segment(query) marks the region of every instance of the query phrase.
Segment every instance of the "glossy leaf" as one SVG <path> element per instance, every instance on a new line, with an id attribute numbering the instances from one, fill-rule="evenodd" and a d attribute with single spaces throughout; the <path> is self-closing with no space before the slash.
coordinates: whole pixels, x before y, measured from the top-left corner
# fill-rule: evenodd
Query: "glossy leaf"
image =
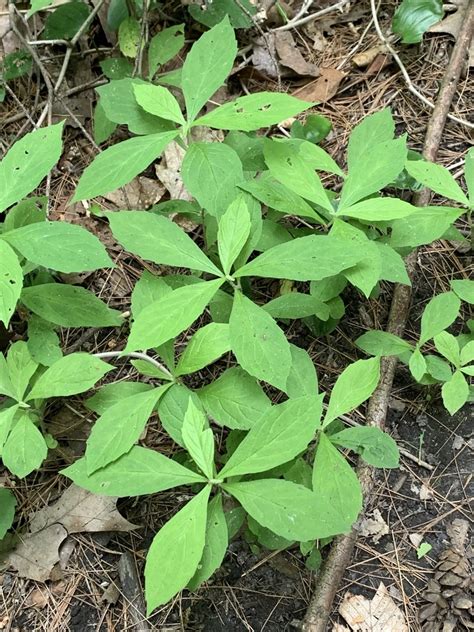
<path id="1" fill-rule="evenodd" d="M 414 44 L 422 41 L 423 35 L 430 27 L 441 20 L 443 16 L 443 4 L 441 0 L 403 0 L 397 9 L 393 17 L 392 28 L 393 32 L 401 36 L 404 44 Z"/>

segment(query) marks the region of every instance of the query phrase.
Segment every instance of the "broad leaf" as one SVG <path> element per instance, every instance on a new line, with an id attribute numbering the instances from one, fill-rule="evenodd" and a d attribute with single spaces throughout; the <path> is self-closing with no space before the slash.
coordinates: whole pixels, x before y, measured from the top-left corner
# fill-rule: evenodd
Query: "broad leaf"
<path id="1" fill-rule="evenodd" d="M 447 168 L 440 165 L 420 160 L 418 161 L 407 161 L 405 167 L 409 174 L 416 180 L 440 195 L 456 201 L 465 206 L 469 206 L 469 200 Z"/>
<path id="2" fill-rule="evenodd" d="M 200 408 L 195 405 L 192 399 L 189 399 L 188 407 L 183 422 L 181 432 L 184 445 L 186 449 L 196 464 L 209 480 L 212 478 L 214 473 L 214 438 L 212 430 L 208 427 L 208 423 L 205 415 Z"/>
<path id="3" fill-rule="evenodd" d="M 79 182 L 72 202 L 95 197 L 112 191 L 128 183 L 150 165 L 162 152 L 165 148 L 176 136 L 177 132 L 171 131 L 139 137 L 135 137 L 113 145 L 98 155 L 84 171 Z"/>
<path id="4" fill-rule="evenodd" d="M 443 384 L 442 389 L 442 397 L 444 405 L 451 415 L 454 415 L 465 404 L 469 397 L 469 386 L 464 376 L 460 371 L 456 371 L 452 376 L 451 380 Z"/>
<path id="5" fill-rule="evenodd" d="M 357 203 L 338 211 L 338 215 L 359 219 L 364 221 L 383 222 L 402 218 L 410 215 L 418 211 L 417 207 L 397 198 L 381 197 L 379 198 L 371 198 Z"/>
<path id="6" fill-rule="evenodd" d="M 229 333 L 232 350 L 242 368 L 252 375 L 271 384 L 284 391 L 290 371 L 292 361 L 290 347 L 285 335 L 270 315 L 239 292 L 236 292 L 229 324 Z"/>
<path id="7" fill-rule="evenodd" d="M 38 364 L 32 359 L 26 342 L 22 341 L 17 341 L 11 345 L 7 355 L 7 364 L 9 376 L 12 384 L 15 390 L 15 400 L 22 401 L 25 393 L 29 384 L 30 380 L 38 368 Z"/>
<path id="8" fill-rule="evenodd" d="M 35 189 L 58 161 L 62 151 L 62 144 L 61 139 L 63 127 L 63 122 L 58 124 L 36 130 L 25 135 L 16 142 L 0 163 L 0 212 L 17 202 Z"/>
<path id="9" fill-rule="evenodd" d="M 48 199 L 43 196 L 38 197 L 30 197 L 21 201 L 9 210 L 7 215 L 4 219 L 3 226 L 3 233 L 6 233 L 20 227 L 39 222 L 45 221 L 47 216 L 47 207 Z"/>
<path id="10" fill-rule="evenodd" d="M 322 398 L 314 395 L 292 399 L 271 408 L 254 425 L 219 473 L 220 478 L 262 472 L 287 462 L 306 449 L 321 421 Z"/>
<path id="11" fill-rule="evenodd" d="M 191 400 L 198 410 L 203 410 L 201 402 L 196 393 L 185 386 L 181 384 L 173 384 L 167 391 L 160 400 L 158 406 L 158 411 L 161 424 L 165 430 L 178 445 L 184 447 L 184 442 L 182 434 L 183 421 Z"/>
<path id="12" fill-rule="evenodd" d="M 423 35 L 430 27 L 441 20 L 443 16 L 443 5 L 442 0 L 403 0 L 395 12 L 392 23 L 392 28 L 393 32 L 401 36 L 404 44 L 414 44 L 422 41 Z"/>
<path id="13" fill-rule="evenodd" d="M 197 392 L 202 403 L 207 412 L 215 422 L 232 429 L 248 430 L 261 418 L 263 414 L 271 408 L 271 402 L 255 379 L 238 367 L 234 367 L 226 370 L 219 378 Z"/>
<path id="14" fill-rule="evenodd" d="M 180 357 L 176 367 L 175 374 L 177 376 L 189 374 L 197 371 L 212 363 L 230 350 L 229 324 L 220 323 L 210 323 L 197 331 L 192 337 L 184 351 Z"/>
<path id="15" fill-rule="evenodd" d="M 369 154 L 375 145 L 392 140 L 395 132 L 395 123 L 389 108 L 385 108 L 366 117 L 353 129 L 350 135 L 348 146 L 347 157 L 349 171 L 355 168 L 360 159 Z"/>
<path id="16" fill-rule="evenodd" d="M 165 524 L 155 536 L 148 553 L 145 568 L 145 593 L 147 604 L 148 615 L 157 607 L 166 603 L 188 584 L 196 571 L 204 549 L 207 518 L 207 504 L 211 489 L 210 485 L 206 487 Z"/>
<path id="17" fill-rule="evenodd" d="M 18 478 L 23 478 L 39 467 L 47 455 L 48 448 L 42 434 L 34 424 L 26 413 L 22 411 L 21 415 L 17 417 L 10 432 L 3 448 L 2 455 L 3 464 Z"/>
<path id="18" fill-rule="evenodd" d="M 161 298 L 172 291 L 172 288 L 167 284 L 163 278 L 155 275 L 146 270 L 145 269 L 140 278 L 135 285 L 131 297 L 131 311 L 134 318 L 146 307 L 151 303 Z"/>
<path id="19" fill-rule="evenodd" d="M 136 18 L 130 16 L 123 20 L 120 24 L 118 32 L 118 42 L 121 53 L 127 57 L 134 58 L 137 56 L 140 45 L 141 29 L 140 24 Z"/>
<path id="20" fill-rule="evenodd" d="M 460 363 L 463 367 L 467 364 L 474 361 L 474 340 L 471 341 L 464 345 L 461 350 L 460 355 Z"/>
<path id="21" fill-rule="evenodd" d="M 14 418 L 19 408 L 18 404 L 5 408 L 0 409 L 0 456 L 3 448 L 14 422 Z"/>
<path id="22" fill-rule="evenodd" d="M 9 374 L 8 367 L 5 357 L 0 353 L 0 394 L 1 394 L 14 399 L 15 397 L 15 390 L 14 386 L 11 381 Z"/>
<path id="23" fill-rule="evenodd" d="M 48 12 L 45 21 L 44 29 L 42 35 L 46 40 L 61 39 L 69 40 L 73 38 L 82 26 L 89 16 L 91 9 L 85 2 L 73 1 L 57 6 L 52 12 Z"/>
<path id="24" fill-rule="evenodd" d="M 156 73 L 158 67 L 170 61 L 181 49 L 184 45 L 184 24 L 179 24 L 162 30 L 152 37 L 149 44 L 148 55 L 149 76 L 151 80 Z"/>
<path id="25" fill-rule="evenodd" d="M 341 374 L 338 378 L 332 390 L 323 425 L 326 426 L 339 416 L 349 412 L 354 409 L 369 398 L 377 386 L 380 375 L 380 359 L 376 357 L 366 360 L 360 360 L 348 366 Z"/>
<path id="26" fill-rule="evenodd" d="M 211 281 L 203 282 L 178 288 L 144 308 L 136 318 L 132 326 L 126 349 L 126 352 L 157 347 L 176 336 L 192 324 L 203 311 L 224 280 L 218 279 Z"/>
<path id="27" fill-rule="evenodd" d="M 85 455 L 87 464 L 87 471 L 89 475 L 115 461 L 130 450 L 140 437 L 153 410 L 160 398 L 169 387 L 165 385 L 157 388 L 130 396 L 114 404 L 105 411 L 95 423 L 87 442 L 87 447 Z"/>
<path id="28" fill-rule="evenodd" d="M 23 273 L 16 254 L 6 242 L 0 239 L 0 259 L 2 263 L 2 273 L 0 276 L 0 320 L 7 328 L 14 312 L 21 293 L 23 282 Z"/>
<path id="29" fill-rule="evenodd" d="M 398 356 L 408 352 L 413 351 L 413 346 L 396 335 L 383 331 L 377 331 L 373 330 L 367 332 L 355 340 L 357 346 L 368 354 L 375 356 Z"/>
<path id="30" fill-rule="evenodd" d="M 195 121 L 193 125 L 201 125 L 213 128 L 231 130 L 251 131 L 277 124 L 286 119 L 296 116 L 313 105 L 284 93 L 261 92 L 238 98 L 234 101 L 220 106 Z"/>
<path id="31" fill-rule="evenodd" d="M 179 486 L 202 482 L 206 482 L 203 477 L 156 451 L 134 445 L 131 450 L 112 463 L 90 475 L 87 475 L 86 458 L 81 458 L 72 465 L 62 470 L 61 474 L 65 475 L 77 485 L 98 495 L 125 497 L 129 496 L 148 495 Z"/>
<path id="32" fill-rule="evenodd" d="M 187 56 L 183 66 L 181 83 L 186 105 L 188 123 L 191 123 L 208 100 L 226 80 L 232 68 L 237 52 L 237 45 L 234 32 L 227 17 L 225 19 L 200 37 L 194 44 Z"/>
<path id="33" fill-rule="evenodd" d="M 203 582 L 210 578 L 215 571 L 221 566 L 228 546 L 229 537 L 226 519 L 222 506 L 222 498 L 221 494 L 217 494 L 209 503 L 208 508 L 205 542 L 202 556 L 195 574 L 191 580 L 187 585 L 187 588 L 192 591 L 197 589 Z"/>
<path id="34" fill-rule="evenodd" d="M 318 391 L 318 380 L 314 364 L 308 352 L 290 343 L 290 347 L 292 358 L 292 363 L 285 391 L 290 398 L 294 398 L 306 396 L 315 396 Z"/>
<path id="35" fill-rule="evenodd" d="M 48 283 L 22 289 L 21 302 L 34 313 L 47 321 L 63 327 L 93 327 L 120 326 L 123 320 L 118 311 L 111 309 L 91 292 L 79 286 L 54 283 Z"/>
<path id="36" fill-rule="evenodd" d="M 193 4 L 188 5 L 188 10 L 193 19 L 209 27 L 213 27 L 228 15 L 231 25 L 235 28 L 249 28 L 253 26 L 253 17 L 257 12 L 257 7 L 249 0 L 241 0 L 237 3 L 233 0 L 213 0 L 212 3 L 203 5 Z"/>
<path id="37" fill-rule="evenodd" d="M 125 249 L 155 263 L 188 268 L 204 271 L 216 275 L 221 275 L 220 271 L 206 256 L 187 234 L 176 224 L 166 217 L 152 213 L 140 211 L 105 212 L 110 223 L 113 234 Z"/>
<path id="38" fill-rule="evenodd" d="M 110 407 L 122 400 L 136 394 L 151 390 L 153 387 L 149 384 L 141 382 L 118 381 L 103 386 L 91 397 L 84 402 L 86 408 L 101 415 Z"/>
<path id="39" fill-rule="evenodd" d="M 27 397 L 28 401 L 53 397 L 64 397 L 80 393 L 89 389 L 107 373 L 115 368 L 100 359 L 86 353 L 79 352 L 65 356 L 46 369 L 35 382 Z"/>
<path id="40" fill-rule="evenodd" d="M 452 292 L 447 292 L 437 295 L 432 298 L 426 306 L 422 315 L 421 322 L 421 330 L 419 344 L 422 345 L 439 333 L 449 327 L 457 319 L 461 305 L 459 298 Z"/>
<path id="41" fill-rule="evenodd" d="M 114 132 L 116 130 L 117 124 L 109 120 L 106 115 L 100 100 L 99 100 L 94 108 L 93 119 L 93 137 L 96 144 L 100 145 L 106 141 Z"/>
<path id="42" fill-rule="evenodd" d="M 114 266 L 105 249 L 98 238 L 80 226 L 75 225 L 64 222 L 41 222 L 28 225 L 3 234 L 3 238 L 29 261 L 41 266 L 66 273 L 91 271 L 101 268 Z"/>
<path id="43" fill-rule="evenodd" d="M 185 121 L 178 102 L 169 90 L 165 87 L 151 84 L 139 84 L 134 86 L 134 93 L 138 104 L 147 112 L 154 115 L 174 122 L 180 125 L 184 125 Z"/>
<path id="44" fill-rule="evenodd" d="M 428 244 L 437 239 L 441 238 L 459 216 L 462 215 L 462 209 L 451 208 L 447 207 L 426 207 L 420 209 L 415 213 L 405 218 L 393 222 L 390 245 L 396 248 L 409 246 L 414 247 L 421 245 Z"/>
<path id="45" fill-rule="evenodd" d="M 314 296 L 297 292 L 288 292 L 272 300 L 263 306 L 263 309 L 275 318 L 289 319 L 302 318 L 312 316 L 316 316 L 322 320 L 327 320 L 329 317 L 329 309 L 327 305 Z"/>
<path id="46" fill-rule="evenodd" d="M 12 526 L 14 519 L 16 503 L 15 497 L 9 489 L 2 487 L 0 489 L 0 540 L 2 540 L 10 527 Z"/>
<path id="47" fill-rule="evenodd" d="M 378 428 L 366 426 L 368 427 L 359 427 L 347 428 L 330 436 L 331 442 L 352 450 L 360 454 L 361 458 L 369 464 L 375 467 L 382 468 L 395 468 L 399 467 L 399 451 L 396 443 L 389 435 Z"/>
<path id="48" fill-rule="evenodd" d="M 427 366 L 425 358 L 420 352 L 419 348 L 416 348 L 410 357 L 409 362 L 409 369 L 415 380 L 419 382 L 423 377 L 427 371 Z"/>
<path id="49" fill-rule="evenodd" d="M 232 266 L 243 248 L 249 236 L 251 228 L 251 222 L 248 207 L 243 197 L 240 196 L 231 203 L 229 207 L 219 220 L 218 233 L 218 244 L 219 256 L 225 275 L 229 274 Z"/>
<path id="50" fill-rule="evenodd" d="M 360 483 L 356 474 L 344 457 L 332 444 L 325 434 L 321 433 L 315 457 L 312 480 L 314 493 L 317 498 L 317 505 L 319 509 L 321 518 L 325 522 L 330 535 L 347 532 L 357 518 L 362 508 L 362 495 Z"/>
<path id="51" fill-rule="evenodd" d="M 458 368 L 461 362 L 459 344 L 457 339 L 451 334 L 445 331 L 441 331 L 440 333 L 434 336 L 434 341 L 437 351 L 442 355 L 450 362 Z"/>
<path id="52" fill-rule="evenodd" d="M 411 281 L 408 275 L 405 263 L 401 255 L 397 252 L 388 244 L 377 241 L 373 242 L 379 251 L 381 266 L 380 275 L 380 279 L 386 280 L 395 283 L 399 283 L 407 285 L 411 285 Z"/>
<path id="53" fill-rule="evenodd" d="M 458 297 L 462 300 L 471 304 L 474 304 L 474 280 L 463 279 L 461 280 L 452 280 L 450 284 L 452 289 Z"/>
<path id="54" fill-rule="evenodd" d="M 252 276 L 289 279 L 300 281 L 317 281 L 337 274 L 354 266 L 365 257 L 366 253 L 364 246 L 349 240 L 323 235 L 309 235 L 276 246 L 268 250 L 245 265 L 234 273 L 235 277 Z"/>
<path id="55" fill-rule="evenodd" d="M 223 214 L 240 191 L 237 186 L 244 180 L 242 164 L 236 152 L 226 144 L 197 142 L 190 145 L 183 160 L 181 171 L 183 181 L 187 189 L 196 199 L 202 207 L 215 217 L 219 217 Z"/>
<path id="56" fill-rule="evenodd" d="M 32 358 L 39 364 L 46 366 L 50 366 L 62 357 L 62 352 L 59 337 L 55 331 L 53 325 L 32 314 L 28 320 L 28 338 L 27 345 Z"/>

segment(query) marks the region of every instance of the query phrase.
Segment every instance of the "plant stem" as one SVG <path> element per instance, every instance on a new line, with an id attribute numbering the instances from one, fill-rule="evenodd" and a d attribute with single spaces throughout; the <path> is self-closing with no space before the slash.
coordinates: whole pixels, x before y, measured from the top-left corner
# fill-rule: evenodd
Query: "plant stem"
<path id="1" fill-rule="evenodd" d="M 125 353 L 122 351 L 112 351 L 106 352 L 95 353 L 94 356 L 103 359 L 107 359 L 121 357 L 127 357 L 144 360 L 148 362 L 157 368 L 170 377 L 171 380 L 175 381 L 174 377 L 168 369 L 161 363 L 157 360 L 149 356 L 145 353 L 137 352 L 133 352 Z"/>

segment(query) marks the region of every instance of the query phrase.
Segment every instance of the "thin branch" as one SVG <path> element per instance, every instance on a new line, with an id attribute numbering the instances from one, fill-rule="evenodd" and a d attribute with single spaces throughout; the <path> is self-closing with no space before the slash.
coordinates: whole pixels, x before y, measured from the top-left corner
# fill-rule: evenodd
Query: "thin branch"
<path id="1" fill-rule="evenodd" d="M 92 354 L 96 357 L 104 359 L 127 357 L 138 359 L 148 362 L 170 377 L 174 381 L 174 377 L 166 367 L 156 359 L 149 356 L 145 353 L 137 352 L 132 352 L 126 353 L 122 351 L 112 351 L 108 352 L 103 352 Z"/>
<path id="2" fill-rule="evenodd" d="M 350 0 L 340 0 L 340 1 L 321 10 L 304 17 L 299 17 L 302 15 L 301 10 L 294 18 L 284 25 L 271 30 L 273 31 L 284 31 L 289 30 L 308 23 L 333 11 L 342 9 L 344 6 L 350 2 Z M 311 6 L 312 2 L 307 7 Z"/>

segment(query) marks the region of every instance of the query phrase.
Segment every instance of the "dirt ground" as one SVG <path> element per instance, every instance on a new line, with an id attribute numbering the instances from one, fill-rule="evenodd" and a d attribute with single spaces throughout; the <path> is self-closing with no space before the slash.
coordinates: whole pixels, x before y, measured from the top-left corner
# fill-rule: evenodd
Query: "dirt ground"
<path id="1" fill-rule="evenodd" d="M 138 630 L 225 632 L 284 632 L 298 629 L 313 591 L 315 573 L 308 570 L 298 550 L 253 552 L 242 536 L 232 542 L 221 569 L 207 586 L 192 595 L 186 592 L 140 626 L 135 615 L 135 606 L 124 593 L 117 569 L 124 552 L 131 552 L 140 578 L 147 549 L 158 528 L 187 498 L 180 491 L 118 502 L 120 513 L 140 528 L 129 533 L 75 534 L 67 538 L 55 576 L 45 583 L 22 579 L 13 571 L 0 572 L 0 630 L 7 632 L 119 632 Z M 420 632 L 419 611 L 428 604 L 425 592 L 442 553 L 450 547 L 453 520 L 472 520 L 473 408 L 467 406 L 451 418 L 439 403 L 439 390 L 416 389 L 405 367 L 398 368 L 386 429 L 414 459 L 403 456 L 399 470 L 379 471 L 367 515 L 376 524 L 357 543 L 355 555 L 339 588 L 329 629 L 344 623 L 337 610 L 347 592 L 372 598 L 382 581 L 404 615 L 410 631 Z M 391 56 L 378 53 L 368 65 L 358 68 L 352 63 L 355 53 L 370 53 L 379 43 L 371 21 L 369 2 L 351 3 L 350 19 L 337 13 L 307 29 L 299 28 L 294 37 L 306 61 L 345 73 L 334 95 L 315 110 L 331 119 L 334 130 L 322 146 L 343 163 L 347 138 L 354 124 L 367 114 L 390 105 L 395 115 L 398 133 L 407 131 L 412 149 L 421 150 L 430 112 L 409 90 Z M 67 128 L 65 154 L 51 181 L 53 216 L 77 222 L 96 232 L 113 252 L 118 268 L 106 276 L 85 276 L 81 281 L 119 309 L 128 309 L 131 290 L 143 265 L 118 249 L 101 222 L 89 218 L 82 205 L 65 209 L 79 175 L 93 153 L 79 126 Z M 13 481 L 0 469 L 0 477 L 17 488 L 19 533 L 34 511 L 58 498 L 68 484 L 56 472 L 82 451 L 92 417 L 76 399 L 51 404 L 47 419 L 50 431 L 60 443 L 41 470 L 22 481 Z M 385 327 L 392 288 L 386 284 L 378 298 L 365 301 L 352 289 L 345 294 L 346 316 L 333 334 L 315 339 L 298 321 L 290 329 L 291 340 L 311 352 L 323 390 L 331 385 L 346 362 L 359 356 L 352 341 L 369 328 Z M 472 275 L 472 254 L 445 240 L 420 251 L 411 314 L 406 334 L 408 340 L 418 332 L 421 309 L 435 292 L 448 289 L 450 278 Z M 454 41 L 449 34 L 426 35 L 423 44 L 401 48 L 401 57 L 414 84 L 430 100 L 435 96 Z M 448 121 L 438 160 L 459 176 L 459 159 L 473 142 L 472 130 Z M 122 348 L 113 333 L 70 331 L 62 342 L 68 351 Z M 277 83 L 248 64 L 230 80 L 229 93 L 277 89 Z M 28 128 L 15 102 L 8 101 L 2 115 L 5 150 Z M 474 85 L 471 72 L 464 72 L 451 111 L 464 120 L 472 113 Z M 73 87 L 77 68 L 84 73 L 84 82 L 100 77 L 96 55 L 81 57 L 70 70 L 68 87 Z M 167 452 L 171 448 L 155 418 L 144 441 Z M 395 7 L 392 2 L 380 2 L 379 19 L 385 30 Z M 70 104 L 82 112 L 90 110 L 91 92 L 85 91 Z M 293 91 L 310 80 L 282 78 L 284 90 Z M 17 87 L 25 108 L 32 107 L 27 81 Z M 416 549 L 422 540 L 433 547 L 422 559 L 417 559 Z M 259 37 L 258 31 L 242 33 L 243 45 Z M 118 377 L 137 374 L 125 363 Z M 90 117 L 80 115 L 86 129 L 90 131 Z M 17 323 L 16 336 L 22 336 L 22 323 Z M 204 370 L 201 385 L 212 376 Z M 5 332 L 0 332 L 0 342 L 6 346 Z M 363 421 L 362 409 L 353 418 Z M 465 630 L 460 619 L 455 630 Z M 44 54 L 59 55 L 54 48 Z M 439 616 L 449 617 L 449 609 Z"/>

